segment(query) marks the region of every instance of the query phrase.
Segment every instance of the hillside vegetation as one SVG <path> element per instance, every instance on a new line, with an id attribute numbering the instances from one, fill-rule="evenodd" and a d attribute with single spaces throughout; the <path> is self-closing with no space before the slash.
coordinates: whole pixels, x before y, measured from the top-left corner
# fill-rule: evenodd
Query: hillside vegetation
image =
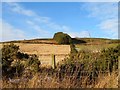
<path id="1" fill-rule="evenodd" d="M 94 38 L 72 38 L 67 35 L 62 33 L 63 34 L 57 37 L 61 37 L 62 38 L 52 39 L 41 39 L 17 41 L 5 42 L 1 48 L 2 52 L 1 54 L 2 58 L 1 67 L 2 68 L 3 88 L 118 88 L 119 84 L 118 83 L 118 59 L 120 55 L 120 47 L 119 40 L 104 39 Z M 20 43 L 27 43 L 28 45 L 25 44 L 25 50 L 28 46 L 30 51 L 30 49 L 35 49 L 34 45 L 38 44 L 37 45 L 37 50 L 39 47 L 39 45 L 46 43 L 51 50 L 53 49 L 49 47 L 55 46 L 52 44 L 59 44 L 65 46 L 64 44 L 65 44 L 69 45 L 70 49 L 70 50 L 67 57 L 63 60 L 55 64 L 54 69 L 52 66 L 48 67 L 41 67 L 41 60 L 40 62 L 37 52 L 36 54 L 32 54 L 26 53 L 21 51 L 20 47 Z M 54 57 L 52 57 L 52 61 L 55 61 Z M 29 47 L 29 45 L 29 44 L 33 46 L 31 47 Z M 41 46 L 42 48 L 40 49 L 44 49 L 44 45 L 43 47 Z M 62 40 L 66 37 L 65 41 Z M 61 48 L 60 50 L 64 49 L 66 48 Z M 57 49 L 55 52 L 59 52 Z M 49 49 L 46 51 L 49 52 Z M 53 52 L 52 55 L 54 56 Z"/>
<path id="2" fill-rule="evenodd" d="M 69 38 L 68 41 L 70 38 L 70 43 L 77 44 L 83 44 L 88 45 L 86 44 L 90 45 L 88 44 L 92 45 L 107 44 L 111 44 L 120 43 L 120 40 L 118 39 L 112 39 L 98 38 L 71 38 L 70 36 L 66 36 Z M 38 39 L 24 40 L 20 40 L 12 41 L 0 42 L 3 43 L 28 43 L 32 44 L 30 43 L 35 44 L 59 44 L 55 39 L 55 34 L 53 38 L 48 38 Z M 59 34 L 58 37 L 60 37 Z M 64 36 L 63 34 L 62 38 Z"/>
<path id="3" fill-rule="evenodd" d="M 119 48 L 120 50 L 120 45 L 117 46 L 112 48 L 104 49 L 100 52 L 95 53 L 88 51 L 71 52 L 70 56 L 63 61 L 59 64 L 57 65 L 55 69 L 49 68 L 43 68 L 39 67 L 40 63 L 38 60 L 37 56 L 35 55 L 30 56 L 27 54 L 19 52 L 19 47 L 15 45 L 11 44 L 9 45 L 7 45 L 3 46 L 2 50 L 3 50 L 2 60 L 3 78 L 3 87 L 6 88 L 6 87 L 13 88 L 21 88 L 19 87 L 26 88 L 53 88 L 57 87 L 56 88 L 62 87 L 60 88 L 84 88 L 89 87 L 87 88 L 96 87 L 102 88 L 104 87 L 109 88 L 109 87 L 113 88 L 117 88 L 118 86 L 117 80 L 118 77 L 118 56 L 120 55 Z M 16 83 L 11 84 L 11 83 L 8 78 L 17 79 L 23 80 L 16 84 Z M 108 81 L 104 81 L 105 79 L 106 77 Z M 27 81 L 26 83 L 22 83 L 25 82 L 24 80 L 28 80 Z M 114 84 L 112 80 L 116 80 L 114 82 Z M 101 78 L 103 78 L 102 82 L 101 79 Z M 104 83 L 104 84 L 102 83 L 103 81 Z"/>

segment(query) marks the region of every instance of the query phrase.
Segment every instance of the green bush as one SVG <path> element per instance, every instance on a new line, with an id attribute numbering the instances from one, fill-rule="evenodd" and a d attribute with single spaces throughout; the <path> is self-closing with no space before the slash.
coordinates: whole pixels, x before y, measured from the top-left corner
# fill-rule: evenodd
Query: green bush
<path id="1" fill-rule="evenodd" d="M 38 72 L 39 70 L 40 61 L 38 59 L 37 55 L 33 54 L 35 55 L 31 55 L 31 57 L 29 58 L 27 66 L 31 68 L 29 69 L 34 72 Z"/>
<path id="2" fill-rule="evenodd" d="M 3 76 L 9 77 L 10 76 L 14 76 L 16 73 L 18 76 L 22 75 L 22 73 L 26 68 L 31 67 L 31 71 L 37 72 L 39 69 L 40 61 L 38 59 L 37 55 L 31 55 L 31 56 L 27 54 L 23 53 L 22 54 L 19 50 L 19 46 L 15 45 L 12 43 L 11 44 L 5 45 L 3 45 L 2 52 L 2 72 Z M 21 62 L 25 62 L 25 64 L 23 63 Z"/>
<path id="3" fill-rule="evenodd" d="M 15 58 L 16 60 L 16 55 L 19 49 L 19 46 L 17 46 L 11 43 L 10 45 L 3 45 L 2 52 L 2 73 L 3 75 L 7 75 L 12 74 L 16 72 L 13 68 L 14 67 L 11 67 L 12 60 L 13 62 Z"/>
<path id="4" fill-rule="evenodd" d="M 70 36 L 69 35 L 62 32 L 57 32 L 56 34 L 55 32 L 53 39 L 59 44 L 68 44 L 72 43 L 72 40 Z"/>

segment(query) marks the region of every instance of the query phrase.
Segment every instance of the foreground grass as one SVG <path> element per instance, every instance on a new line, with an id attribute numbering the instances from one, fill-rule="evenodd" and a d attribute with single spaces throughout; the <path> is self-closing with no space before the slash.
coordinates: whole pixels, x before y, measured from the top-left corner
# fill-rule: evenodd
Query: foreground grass
<path id="1" fill-rule="evenodd" d="M 5 87 L 10 88 L 118 88 L 118 74 L 115 72 L 114 71 L 111 75 L 105 74 L 99 74 L 98 79 L 94 84 L 88 84 L 91 82 L 87 82 L 87 78 L 89 77 L 85 77 L 84 79 L 79 80 L 79 79 L 77 80 L 73 77 L 75 76 L 70 77 L 66 77 L 68 76 L 64 77 L 62 80 L 58 79 L 60 78 L 54 75 L 56 74 L 50 75 L 48 75 L 44 73 L 37 73 L 30 79 L 25 79 L 25 80 L 18 83 L 17 84 L 13 83 L 12 83 L 8 80 L 4 80 L 3 83 L 3 88 L 7 88 Z M 22 80 L 22 77 L 21 78 Z"/>

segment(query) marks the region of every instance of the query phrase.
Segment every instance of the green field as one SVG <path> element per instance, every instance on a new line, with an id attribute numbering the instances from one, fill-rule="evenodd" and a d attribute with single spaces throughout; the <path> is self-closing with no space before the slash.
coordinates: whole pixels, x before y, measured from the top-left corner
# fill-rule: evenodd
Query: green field
<path id="1" fill-rule="evenodd" d="M 113 44 L 106 44 L 100 45 L 102 44 L 98 45 L 90 45 L 78 44 L 75 45 L 77 50 L 86 50 L 94 51 L 98 50 L 96 51 L 102 50 L 106 48 L 113 47 L 115 47 L 119 44 L 115 43 Z"/>

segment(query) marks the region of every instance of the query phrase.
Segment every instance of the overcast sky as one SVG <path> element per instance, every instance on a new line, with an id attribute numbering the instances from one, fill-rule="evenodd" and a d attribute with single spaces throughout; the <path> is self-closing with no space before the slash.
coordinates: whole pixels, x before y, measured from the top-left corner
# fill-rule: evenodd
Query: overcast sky
<path id="1" fill-rule="evenodd" d="M 0 19 L 2 26 L 2 41 L 13 40 L 23 39 L 40 38 L 52 38 L 55 32 L 63 32 L 67 33 L 72 37 L 87 37 L 106 38 L 118 38 L 118 3 L 116 2 L 112 3 L 114 2 L 95 2 L 75 2 L 77 3 L 71 2 L 23 2 L 18 2 L 14 3 L 6 2 L 7 3 L 2 3 L 2 18 L 0 18 Z"/>

